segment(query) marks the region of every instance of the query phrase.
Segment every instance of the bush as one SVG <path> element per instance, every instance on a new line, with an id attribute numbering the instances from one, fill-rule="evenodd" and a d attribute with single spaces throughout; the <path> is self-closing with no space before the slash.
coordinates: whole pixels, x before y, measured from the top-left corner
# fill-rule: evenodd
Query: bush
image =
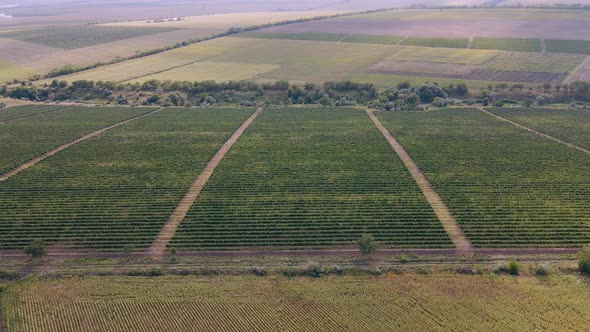
<path id="1" fill-rule="evenodd" d="M 548 263 L 543 263 L 536 267 L 535 271 L 535 275 L 540 276 L 546 276 L 550 275 L 550 268 Z"/>
<path id="2" fill-rule="evenodd" d="M 372 253 L 376 251 L 377 249 L 377 244 L 373 236 L 368 234 L 362 234 L 358 242 L 359 248 L 362 254 L 367 255 Z"/>
<path id="3" fill-rule="evenodd" d="M 7 280 L 16 280 L 20 278 L 21 276 L 19 272 L 12 272 L 4 271 L 0 270 L 0 279 Z"/>
<path id="4" fill-rule="evenodd" d="M 580 254 L 579 265 L 579 269 L 581 273 L 588 275 L 590 275 L 590 245 L 586 245 L 582 250 Z"/>
<path id="5" fill-rule="evenodd" d="M 255 266 L 250 269 L 250 270 L 253 274 L 260 277 L 267 276 L 268 274 L 268 273 L 264 267 L 256 266 Z"/>
<path id="6" fill-rule="evenodd" d="M 337 275 L 342 275 L 344 274 L 344 270 L 341 266 L 337 265 L 333 265 L 330 270 L 330 273 Z"/>
<path id="7" fill-rule="evenodd" d="M 520 268 L 520 264 L 514 259 L 511 259 L 506 266 L 506 272 L 510 274 L 511 275 L 519 275 Z"/>
<path id="8" fill-rule="evenodd" d="M 44 241 L 40 239 L 35 239 L 30 245 L 24 248 L 24 253 L 35 258 L 41 257 L 45 255 L 46 255 L 46 246 L 45 241 Z"/>
<path id="9" fill-rule="evenodd" d="M 319 263 L 318 263 L 314 261 L 310 261 L 305 271 L 305 275 L 309 277 L 317 278 L 321 277 L 322 271 L 320 266 Z"/>
<path id="10" fill-rule="evenodd" d="M 2 102 L 0 102 L 0 109 L 6 108 L 7 107 L 6 103 Z"/>

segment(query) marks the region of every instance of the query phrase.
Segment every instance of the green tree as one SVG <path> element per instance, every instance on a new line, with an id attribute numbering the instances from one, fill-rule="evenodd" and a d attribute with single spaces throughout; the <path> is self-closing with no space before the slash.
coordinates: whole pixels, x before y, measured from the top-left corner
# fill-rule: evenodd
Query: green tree
<path id="1" fill-rule="evenodd" d="M 42 257 L 46 255 L 46 246 L 45 241 L 44 241 L 40 239 L 35 239 L 31 244 L 24 248 L 24 253 L 35 258 Z"/>
<path id="2" fill-rule="evenodd" d="M 377 243 L 372 235 L 366 234 L 362 234 L 358 242 L 359 248 L 362 254 L 367 255 L 372 253 L 376 251 L 378 246 Z"/>
<path id="3" fill-rule="evenodd" d="M 588 275 L 590 275 L 590 245 L 586 245 L 582 250 L 580 254 L 579 265 L 579 269 L 581 273 Z"/>

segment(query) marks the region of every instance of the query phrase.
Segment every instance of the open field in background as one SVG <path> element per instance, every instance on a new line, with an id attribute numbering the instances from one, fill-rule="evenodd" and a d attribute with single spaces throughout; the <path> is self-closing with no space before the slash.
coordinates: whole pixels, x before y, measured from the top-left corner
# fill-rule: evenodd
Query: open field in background
<path id="1" fill-rule="evenodd" d="M 15 65 L 11 63 L 3 61 L 0 61 L 0 82 L 10 81 L 17 77 L 29 77 L 36 73 L 35 71 L 21 66 Z"/>
<path id="2" fill-rule="evenodd" d="M 346 13 L 348 11 L 336 10 L 313 10 L 309 11 L 296 11 L 274 12 L 228 13 L 230 14 L 221 14 L 197 16 L 185 16 L 181 21 L 159 22 L 155 23 L 144 20 L 102 24 L 102 26 L 133 27 L 149 27 L 172 28 L 191 28 L 226 29 L 233 27 L 245 27 L 291 20 L 310 18 L 321 16 L 329 16 Z"/>
<path id="3" fill-rule="evenodd" d="M 137 81 L 142 82 L 148 80 L 155 79 L 163 81 L 167 80 L 178 81 L 205 81 L 210 80 L 223 82 L 228 81 L 240 81 L 263 75 L 279 67 L 278 65 L 255 64 L 250 64 L 234 62 L 220 62 L 209 61 L 205 62 L 198 62 L 160 73 L 145 76 L 132 81 Z"/>
<path id="4" fill-rule="evenodd" d="M 574 144 L 590 149 L 590 112 L 579 110 L 539 109 L 513 109 L 495 108 L 490 110 L 494 113 L 526 126 L 548 134 Z"/>
<path id="5" fill-rule="evenodd" d="M 563 53 L 589 54 L 590 54 L 590 41 L 580 40 L 545 40 L 546 47 L 548 52 Z"/>
<path id="6" fill-rule="evenodd" d="M 147 112 L 150 109 L 110 108 L 65 107 L 61 110 L 43 114 L 33 117 L 25 118 L 12 122 L 0 124 L 0 140 L 2 147 L 2 153 L 0 157 L 0 175 L 27 161 L 60 145 L 68 142 L 96 130 Z M 47 110 L 54 110 L 55 106 L 47 106 Z M 28 106 L 23 106 L 19 108 L 28 108 Z"/>
<path id="7" fill-rule="evenodd" d="M 364 112 L 356 109 L 292 109 L 266 109 L 224 158 L 199 196 L 181 225 L 170 246 L 185 249 L 228 249 L 246 247 L 291 247 L 296 248 L 353 245 L 363 232 L 373 235 L 384 247 L 407 248 L 438 248 L 452 246 L 451 242 L 410 174 Z"/>
<path id="8" fill-rule="evenodd" d="M 37 280 L 26 281 L 11 287 L 1 296 L 8 332 L 33 331 L 136 331 L 172 330 L 194 331 L 348 331 L 449 331 L 544 330 L 583 331 L 590 323 L 586 310 L 590 305 L 590 290 L 585 283 L 573 277 L 551 277 L 547 279 L 480 276 L 438 276 L 388 275 L 383 277 L 328 277 L 319 279 L 270 277 L 161 277 L 157 278 L 125 277 L 97 277 Z"/>
<path id="9" fill-rule="evenodd" d="M 541 45 L 540 40 L 536 39 L 529 39 L 507 38 L 475 38 L 473 42 L 471 47 L 474 49 L 485 49 L 500 50 L 509 51 L 532 52 L 541 52 Z"/>
<path id="10" fill-rule="evenodd" d="M 408 37 L 401 42 L 401 45 L 412 46 L 436 47 L 457 48 L 466 48 L 468 44 L 468 39 L 458 39 L 438 38 L 416 37 Z"/>
<path id="11" fill-rule="evenodd" d="M 84 26 L 52 27 L 37 29 L 30 29 L 1 33 L 2 38 L 14 39 L 37 44 L 63 49 L 73 49 L 101 44 L 126 39 L 165 32 L 175 31 L 177 29 L 171 28 L 145 27 L 112 27 L 92 25 Z"/>
<path id="12" fill-rule="evenodd" d="M 590 158 L 584 153 L 501 122 L 475 109 L 448 109 L 431 112 L 409 113 L 383 113 L 377 114 L 384 124 L 405 148 L 447 204 L 466 234 L 476 247 L 576 247 L 590 242 L 590 207 L 587 203 L 590 195 L 587 189 L 590 185 Z M 584 117 L 580 116 L 572 121 L 583 121 Z"/>
<path id="13" fill-rule="evenodd" d="M 342 19 L 353 19 L 396 20 L 420 20 L 424 19 L 443 20 L 493 20 L 497 21 L 514 20 L 523 20 L 527 21 L 534 20 L 539 20 L 543 21 L 550 20 L 566 21 L 573 20 L 590 20 L 590 14 L 586 11 L 573 9 L 569 10 L 565 9 L 538 9 L 528 8 L 524 9 L 504 8 L 493 8 L 489 9 L 409 9 L 395 10 L 361 14 L 343 17 Z"/>
<path id="14" fill-rule="evenodd" d="M 74 146 L 22 172 L 3 183 L 0 188 L 0 234 L 0 249 L 20 249 L 34 238 L 43 238 L 51 245 L 79 248 L 115 249 L 120 251 L 125 247 L 140 249 L 149 246 L 187 190 L 189 185 L 218 149 L 233 132 L 250 114 L 252 110 L 240 110 L 166 109 L 107 132 L 98 137 Z"/>

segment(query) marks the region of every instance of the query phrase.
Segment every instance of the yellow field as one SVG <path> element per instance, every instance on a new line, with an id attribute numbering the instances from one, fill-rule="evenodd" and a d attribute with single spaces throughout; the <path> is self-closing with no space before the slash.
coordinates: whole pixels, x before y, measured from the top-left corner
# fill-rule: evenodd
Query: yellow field
<path id="1" fill-rule="evenodd" d="M 388 60 L 401 61 L 424 62 L 439 63 L 470 64 L 483 64 L 500 54 L 500 52 L 493 50 L 478 50 L 466 49 L 444 48 L 414 47 L 404 47 L 391 56 Z"/>
<path id="2" fill-rule="evenodd" d="M 222 62 L 207 61 L 203 62 L 198 62 L 185 66 L 159 73 L 142 77 L 141 78 L 132 80 L 132 82 L 142 82 L 148 80 L 155 79 L 163 81 L 167 80 L 176 81 L 202 81 L 213 80 L 221 82 L 226 81 L 239 81 L 249 79 L 270 71 L 271 71 L 279 66 L 274 65 L 254 64 L 231 62 Z"/>
<path id="3" fill-rule="evenodd" d="M 542 331 L 584 331 L 590 326 L 590 287 L 574 277 L 552 277 L 546 280 L 523 277 L 463 276 L 392 276 L 380 277 L 326 277 L 321 279 L 269 277 L 165 277 L 153 278 L 127 277 L 99 277 L 38 281 L 26 281 L 10 288 L 4 293 L 2 306 L 8 331 L 221 331 Z"/>
<path id="4" fill-rule="evenodd" d="M 9 81 L 14 79 L 23 78 L 29 77 L 35 74 L 35 71 L 19 66 L 6 62 L 0 61 L 0 82 Z"/>
<path id="5" fill-rule="evenodd" d="M 231 27 L 245 27 L 263 24 L 274 23 L 283 21 L 317 17 L 322 16 L 330 16 L 344 13 L 348 11 L 291 11 L 287 12 L 262 12 L 240 13 L 223 14 L 183 17 L 182 21 L 177 21 L 150 23 L 146 20 L 136 21 L 108 23 L 103 25 L 116 26 L 155 27 L 190 28 L 227 29 Z"/>

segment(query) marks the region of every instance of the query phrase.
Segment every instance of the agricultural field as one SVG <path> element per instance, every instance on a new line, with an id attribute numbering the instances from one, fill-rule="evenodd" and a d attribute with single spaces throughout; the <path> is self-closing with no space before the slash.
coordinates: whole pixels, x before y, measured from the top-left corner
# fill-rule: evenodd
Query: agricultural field
<path id="1" fill-rule="evenodd" d="M 35 74 L 34 70 L 29 69 L 4 61 L 0 61 L 0 82 L 9 81 L 17 77 L 26 77 Z"/>
<path id="2" fill-rule="evenodd" d="M 494 113 L 518 123 L 574 144 L 590 149 L 590 112 L 579 110 L 543 109 L 511 109 L 497 108 L 489 110 Z"/>
<path id="3" fill-rule="evenodd" d="M 546 47 L 548 52 L 559 53 L 566 53 L 585 54 L 590 55 L 590 41 L 584 40 L 545 40 Z"/>
<path id="4" fill-rule="evenodd" d="M 430 112 L 410 113 L 382 113 L 378 115 L 384 124 L 405 148 L 446 203 L 468 237 L 476 247 L 484 248 L 505 247 L 578 247 L 590 242 L 590 205 L 588 205 L 590 180 L 590 159 L 587 154 L 541 137 L 498 120 L 475 109 L 447 109 Z"/>
<path id="5" fill-rule="evenodd" d="M 10 121 L 17 119 L 36 115 L 54 111 L 61 109 L 63 107 L 57 106 L 33 105 L 26 105 L 28 106 L 12 107 L 13 108 L 0 109 L 0 123 Z"/>
<path id="6" fill-rule="evenodd" d="M 583 331 L 590 323 L 586 310 L 590 305 L 590 287 L 574 277 L 551 277 L 543 280 L 529 277 L 460 276 L 454 275 L 430 276 L 388 275 L 383 277 L 326 277 L 322 279 L 269 277 L 161 277 L 157 278 L 125 277 L 91 277 L 24 281 L 7 289 L 2 295 L 2 306 L 5 313 L 6 332 L 35 331 L 173 331 L 340 331 L 538 331 Z"/>
<path id="7" fill-rule="evenodd" d="M 385 247 L 408 248 L 442 248 L 453 246 L 438 220 L 404 165 L 364 112 L 356 109 L 267 109 L 261 114 L 224 158 L 195 202 L 170 245 L 184 249 L 225 249 L 247 247 L 284 247 L 301 248 L 354 245 L 362 233 L 372 234 Z"/>
<path id="8" fill-rule="evenodd" d="M 438 38 L 416 37 L 408 37 L 402 41 L 401 45 L 412 46 L 436 47 L 455 48 L 466 48 L 468 44 L 468 39 L 460 39 Z"/>
<path id="9" fill-rule="evenodd" d="M 21 249 L 35 238 L 44 239 L 51 247 L 86 248 L 116 250 L 138 250 L 149 246 L 186 192 L 190 184 L 219 148 L 252 112 L 252 110 L 211 109 L 166 109 L 106 132 L 97 137 L 75 145 L 12 177 L 0 185 L 0 249 Z M 68 133 L 68 124 L 80 122 L 80 113 L 69 111 L 76 114 L 76 118 L 61 117 L 60 126 L 52 129 Z M 112 110 L 113 114 L 129 112 L 144 113 L 146 109 Z M 85 119 L 91 119 L 92 113 L 90 108 Z"/>
<path id="10" fill-rule="evenodd" d="M 208 61 L 206 62 L 198 62 L 162 72 L 142 77 L 133 81 L 143 82 L 143 81 L 155 79 L 163 81 L 169 80 L 174 81 L 206 81 L 210 80 L 223 82 L 228 81 L 240 81 L 263 75 L 279 67 L 278 65 L 252 64 L 233 62 L 220 62 Z"/>
<path id="11" fill-rule="evenodd" d="M 304 40 L 327 41 L 354 43 L 378 44 L 391 45 L 397 44 L 404 38 L 397 36 L 387 36 L 369 35 L 347 34 L 317 33 L 310 32 L 308 33 L 268 33 L 252 31 L 253 32 L 247 32 L 241 33 L 236 37 L 245 38 L 279 39 Z"/>
<path id="12" fill-rule="evenodd" d="M 148 108 L 133 109 L 129 108 L 100 108 L 78 107 L 65 107 L 55 112 L 55 106 L 47 106 L 46 110 L 50 112 L 5 123 L 0 123 L 0 142 L 2 146 L 2 153 L 0 157 L 0 175 L 29 160 L 62 144 L 66 143 L 91 132 L 142 114 L 152 110 Z M 25 112 L 31 108 L 24 106 Z M 13 108 L 10 112 L 14 112 Z"/>
<path id="13" fill-rule="evenodd" d="M 87 25 L 85 26 L 51 27 L 40 29 L 28 29 L 1 33 L 2 38 L 15 39 L 31 43 L 38 44 L 63 49 L 73 49 L 101 44 L 126 39 L 176 30 L 172 28 L 160 28 L 156 27 L 152 28 L 116 27 L 106 27 L 94 25 Z"/>
<path id="14" fill-rule="evenodd" d="M 471 47 L 475 49 L 484 49 L 501 50 L 508 51 L 531 52 L 541 52 L 541 44 L 540 40 L 536 39 L 529 39 L 507 38 L 478 38 L 480 37 L 474 39 Z"/>

